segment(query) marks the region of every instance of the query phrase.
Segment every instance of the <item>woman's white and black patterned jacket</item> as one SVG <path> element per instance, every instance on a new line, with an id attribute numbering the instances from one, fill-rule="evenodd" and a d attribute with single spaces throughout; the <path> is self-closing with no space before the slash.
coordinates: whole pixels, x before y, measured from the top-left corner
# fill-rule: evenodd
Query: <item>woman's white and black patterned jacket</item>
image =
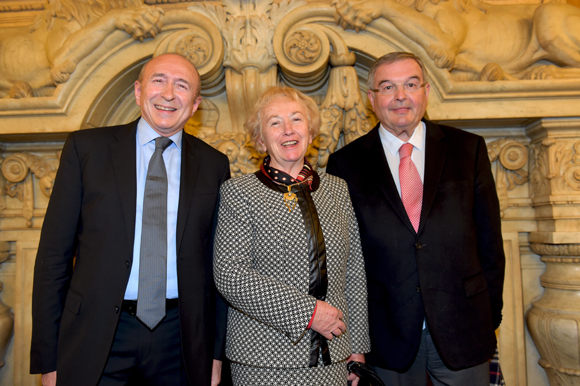
<path id="1" fill-rule="evenodd" d="M 289 211 L 283 199 L 283 193 L 272 189 L 261 182 L 254 173 L 229 180 L 222 185 L 214 259 L 214 276 L 217 288 L 230 304 L 227 329 L 226 356 L 233 362 L 257 367 L 290 368 L 308 367 L 311 353 L 311 336 L 315 332 L 306 328 L 314 310 L 317 299 L 309 294 L 310 270 L 307 228 L 299 206 Z M 328 342 L 331 363 L 343 361 L 352 353 L 367 353 L 370 349 L 368 330 L 366 279 L 358 227 L 346 184 L 343 180 L 321 172 L 319 187 L 310 193 L 316 208 L 325 243 L 328 285 L 325 301 L 343 311 L 347 328 L 346 333 Z"/>

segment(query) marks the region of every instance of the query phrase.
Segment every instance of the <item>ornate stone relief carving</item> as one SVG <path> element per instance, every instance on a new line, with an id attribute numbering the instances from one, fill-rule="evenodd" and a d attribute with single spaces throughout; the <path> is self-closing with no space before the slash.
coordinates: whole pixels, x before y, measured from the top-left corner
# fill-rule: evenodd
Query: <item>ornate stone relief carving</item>
<path id="1" fill-rule="evenodd" d="M 314 164 L 319 168 L 326 167 L 329 155 L 334 152 L 339 144 L 346 144 L 366 133 L 373 127 L 369 119 L 372 114 L 368 111 L 362 99 L 357 75 L 354 66 L 356 61 L 354 53 L 349 50 L 347 44 L 340 35 L 333 30 L 323 25 L 302 23 L 308 17 L 325 15 L 324 11 L 311 6 L 300 8 L 288 15 L 278 27 L 273 40 L 276 57 L 282 72 L 281 76 L 284 82 L 307 91 L 315 91 L 327 83 L 327 91 L 323 101 L 319 105 L 321 112 L 322 123 L 319 137 L 315 138 L 309 152 L 309 156 L 318 160 Z"/>
<path id="2" fill-rule="evenodd" d="M 26 226 L 31 228 L 34 215 L 34 190 L 33 186 L 32 175 L 39 180 L 39 186 L 40 190 L 46 197 L 50 197 L 59 162 L 57 159 L 51 159 L 27 153 L 16 153 L 6 158 L 2 163 L 2 173 L 7 182 L 4 187 L 7 195 L 18 198 L 23 203 L 22 210 L 22 215 L 27 221 Z"/>
<path id="3" fill-rule="evenodd" d="M 224 0 L 221 5 L 205 4 L 190 6 L 188 10 L 200 13 L 214 22 L 227 43 L 224 60 L 226 93 L 232 122 L 231 135 L 205 133 L 202 138 L 219 149 L 226 150 L 232 164 L 233 175 L 254 171 L 263 157 L 248 144 L 245 135 L 236 135 L 242 132 L 245 118 L 259 96 L 266 88 L 278 83 L 277 63 L 282 69 L 281 78 L 284 83 L 300 88 L 307 92 L 316 92 L 328 79 L 328 92 L 320 107 L 323 118 L 321 133 L 314 141 L 307 155 L 317 169 L 325 167 L 330 153 L 335 150 L 343 134 L 346 143 L 370 130 L 367 113 L 361 98 L 357 75 L 354 69 L 355 58 L 339 35 L 327 28 L 317 25 L 298 25 L 304 17 L 304 1 L 251 3 Z M 334 66 L 329 70 L 328 61 Z M 331 55 L 330 46 L 334 49 Z"/>
<path id="4" fill-rule="evenodd" d="M 496 189 L 500 203 L 500 209 L 503 217 L 505 209 L 509 207 L 508 198 L 508 192 L 516 188 L 517 186 L 525 184 L 528 180 L 528 172 L 526 168 L 528 161 L 528 148 L 524 145 L 512 139 L 499 139 L 487 144 L 490 161 L 496 165 L 495 174 Z"/>
<path id="5" fill-rule="evenodd" d="M 548 122 L 530 128 L 529 134 L 533 140 L 531 162 L 531 195 L 538 214 L 538 231 L 530 233 L 530 249 L 541 256 L 541 261 L 546 264 L 546 269 L 540 278 L 540 283 L 545 289 L 543 296 L 534 302 L 526 317 L 528 327 L 541 357 L 538 363 L 545 371 L 551 385 L 580 385 L 580 357 L 578 347 L 580 332 L 580 316 L 577 299 L 580 294 L 580 239 L 577 232 L 578 215 L 576 210 L 578 193 L 580 189 L 580 143 L 573 125 L 561 121 L 556 124 Z"/>
<path id="6" fill-rule="evenodd" d="M 3 52 L 0 62 L 0 97 L 20 98 L 51 95 L 56 85 L 66 82 L 78 63 L 97 48 L 106 38 L 116 30 L 122 30 L 139 40 L 154 36 L 159 33 L 162 25 L 160 21 L 163 10 L 153 7 L 143 6 L 141 0 L 124 0 L 120 1 L 104 0 L 97 7 L 85 0 L 50 1 L 47 9 L 37 17 L 32 27 L 6 28 L 0 38 L 0 46 Z"/>
<path id="7" fill-rule="evenodd" d="M 227 42 L 223 65 L 226 69 L 226 89 L 229 108 L 232 119 L 232 132 L 243 132 L 243 123 L 247 113 L 252 107 L 265 89 L 276 84 L 277 80 L 276 60 L 272 46 L 272 39 L 276 25 L 290 11 L 304 4 L 302 0 L 289 1 L 285 0 L 279 3 L 263 2 L 251 2 L 231 0 L 223 0 L 220 4 L 206 3 L 190 6 L 188 10 L 197 12 L 211 19 L 220 30 L 225 42 Z"/>
<path id="8" fill-rule="evenodd" d="M 569 4 L 553 3 L 544 4 L 494 5 L 477 0 L 445 1 L 423 0 L 378 0 L 355 3 L 343 0 L 333 0 L 337 10 L 336 20 L 341 26 L 359 31 L 366 28 L 375 19 L 384 19 L 391 23 L 401 32 L 424 49 L 437 67 L 448 70 L 455 81 L 573 78 L 580 78 L 580 25 L 577 21 L 580 16 L 580 9 Z"/>
<path id="9" fill-rule="evenodd" d="M 534 252 L 544 256 L 540 259 L 546 264 L 546 271 L 541 277 L 541 283 L 545 290 L 544 295 L 534 303 L 527 315 L 527 325 L 541 356 L 539 363 L 546 372 L 551 385 L 577 385 L 580 381 L 580 357 L 578 349 L 578 343 L 580 336 L 580 317 L 577 306 L 577 300 L 580 295 L 580 282 L 578 273 L 580 269 L 580 244 L 567 244 L 557 245 L 533 243 L 529 246 Z"/>
<path id="10" fill-rule="evenodd" d="M 580 141 L 573 139 L 567 139 L 557 140 L 553 138 L 546 138 L 539 144 L 533 145 L 533 163 L 531 175 L 532 189 L 532 197 L 554 194 L 564 194 L 580 191 Z"/>

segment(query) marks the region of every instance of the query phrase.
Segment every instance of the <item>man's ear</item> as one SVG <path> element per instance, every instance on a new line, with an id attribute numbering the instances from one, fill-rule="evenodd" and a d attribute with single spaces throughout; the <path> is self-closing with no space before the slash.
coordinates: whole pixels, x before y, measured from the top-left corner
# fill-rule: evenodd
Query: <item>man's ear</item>
<path id="1" fill-rule="evenodd" d="M 367 91 L 367 95 L 369 100 L 372 106 L 373 104 L 374 106 L 374 93 L 371 91 Z"/>
<path id="2" fill-rule="evenodd" d="M 137 105 L 140 106 L 140 100 L 141 86 L 139 81 L 136 81 L 134 85 L 135 94 L 136 102 Z"/>
<path id="3" fill-rule="evenodd" d="M 199 107 L 200 104 L 202 100 L 202 97 L 200 96 L 198 96 L 194 102 L 194 103 L 192 111 L 191 116 L 192 117 Z"/>

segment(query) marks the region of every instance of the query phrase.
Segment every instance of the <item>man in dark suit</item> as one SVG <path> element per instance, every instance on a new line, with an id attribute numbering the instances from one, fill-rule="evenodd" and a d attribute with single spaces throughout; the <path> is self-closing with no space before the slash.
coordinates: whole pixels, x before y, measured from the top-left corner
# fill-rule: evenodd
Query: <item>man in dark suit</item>
<path id="1" fill-rule="evenodd" d="M 33 323 L 31 361 L 31 373 L 42 373 L 43 385 L 177 385 L 219 385 L 224 343 L 226 305 L 216 297 L 212 276 L 213 239 L 217 212 L 219 187 L 230 175 L 227 157 L 182 130 L 186 122 L 194 113 L 201 102 L 199 73 L 188 60 L 176 54 L 164 54 L 146 63 L 135 86 L 136 100 L 141 109 L 142 118 L 126 125 L 78 131 L 70 134 L 63 148 L 60 165 L 43 226 L 35 268 L 33 292 Z M 159 256 L 152 257 L 157 265 L 154 271 L 163 271 L 159 301 L 160 320 L 146 325 L 143 313 L 151 303 L 141 294 L 151 290 L 142 286 L 153 270 L 139 270 L 148 264 L 145 255 L 156 249 L 160 250 Z M 161 177 L 151 177 L 155 158 L 157 172 L 167 175 L 162 178 L 166 196 L 156 196 L 147 204 L 150 180 Z M 157 227 L 151 233 L 150 202 L 163 209 L 155 221 Z M 150 239 L 160 235 L 160 241 L 152 244 Z"/>
<path id="2" fill-rule="evenodd" d="M 501 232 L 499 205 L 485 145 L 483 138 L 451 127 L 436 124 L 424 119 L 430 89 L 421 60 L 412 54 L 396 52 L 380 57 L 369 72 L 368 96 L 380 123 L 370 132 L 332 155 L 329 160 L 327 171 L 346 180 L 359 224 L 367 274 L 371 352 L 367 358 L 387 385 L 426 385 L 428 373 L 434 385 L 489 385 L 489 360 L 494 353 L 496 342 L 494 331 L 500 324 L 505 261 Z"/>

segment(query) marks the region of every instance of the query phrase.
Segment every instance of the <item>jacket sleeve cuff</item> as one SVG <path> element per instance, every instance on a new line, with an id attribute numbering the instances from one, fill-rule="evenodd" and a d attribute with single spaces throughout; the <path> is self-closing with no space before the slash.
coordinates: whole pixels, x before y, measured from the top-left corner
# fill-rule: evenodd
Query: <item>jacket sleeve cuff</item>
<path id="1" fill-rule="evenodd" d="M 316 303 L 313 313 L 307 327 L 307 329 L 310 329 L 314 319 L 316 313 L 317 307 L 317 303 Z"/>

